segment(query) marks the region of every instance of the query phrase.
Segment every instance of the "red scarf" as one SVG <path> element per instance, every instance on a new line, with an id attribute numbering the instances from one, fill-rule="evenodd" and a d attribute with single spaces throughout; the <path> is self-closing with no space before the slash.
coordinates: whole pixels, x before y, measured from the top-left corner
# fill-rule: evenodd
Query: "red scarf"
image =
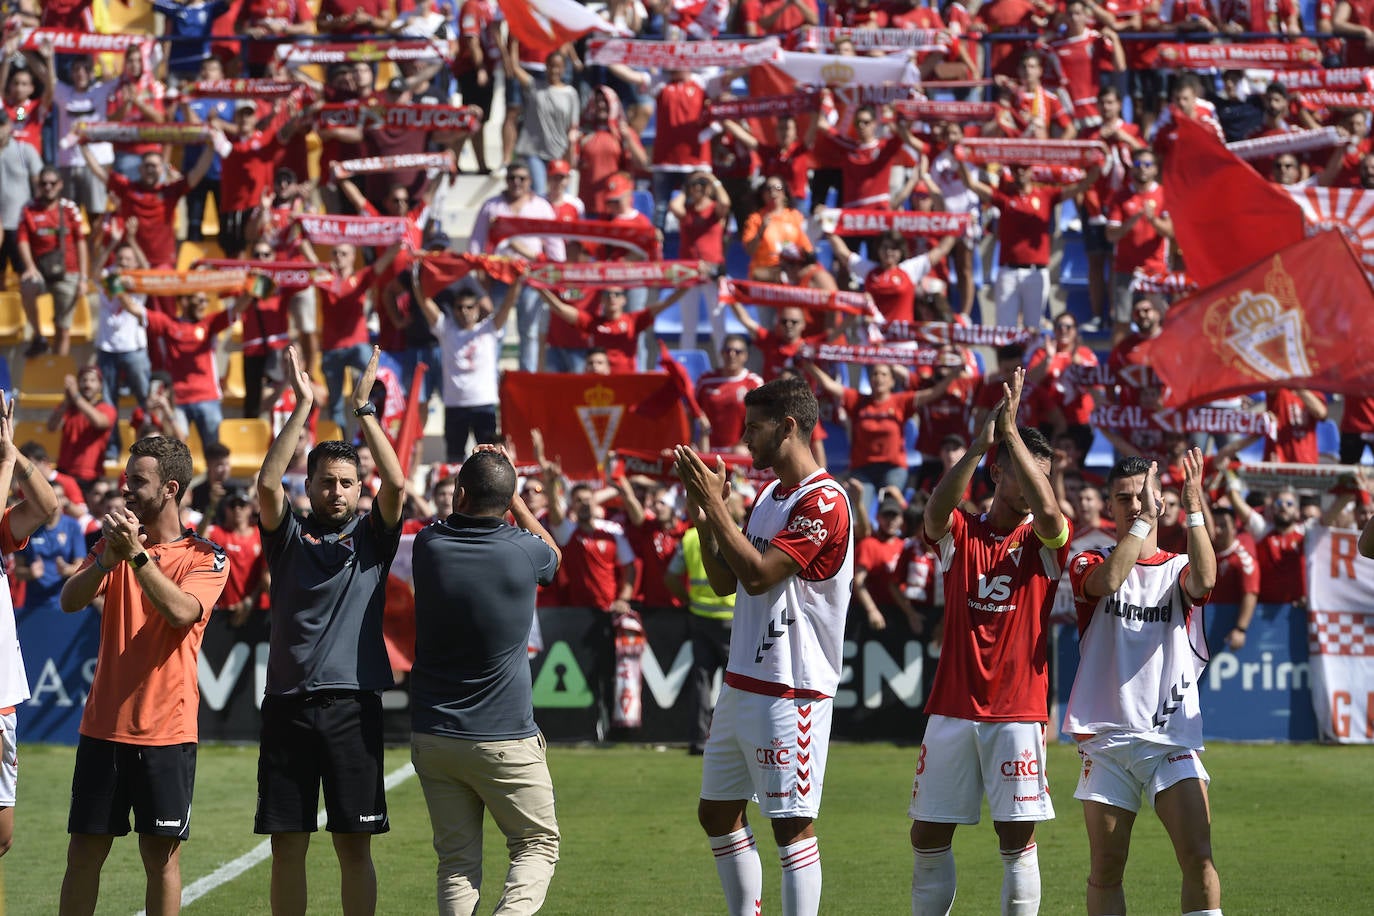
<path id="1" fill-rule="evenodd" d="M 992 163 L 1034 165 L 1065 165 L 1087 168 L 1104 163 L 1108 153 L 1106 145 L 1100 141 L 1015 139 L 989 138 L 966 138 L 955 145 L 954 154 L 957 159 L 971 164 L 984 165 Z"/>
<path id="2" fill-rule="evenodd" d="M 534 288 L 559 289 L 570 287 L 585 289 L 599 289 L 628 287 L 675 288 L 695 286 L 712 281 L 715 271 L 707 262 L 674 260 L 647 262 L 618 262 L 544 263 L 530 267 L 526 276 L 526 284 Z"/>
<path id="3" fill-rule="evenodd" d="M 498 216 L 491 223 L 488 238 L 489 243 L 494 246 L 509 238 L 520 236 L 553 237 L 586 241 L 627 249 L 645 258 L 654 257 L 658 250 L 657 236 L 653 230 L 627 221 L 603 220 L 567 220 Z"/>
<path id="4" fill-rule="evenodd" d="M 728 280 L 727 284 L 730 296 L 738 303 L 775 308 L 799 307 L 810 311 L 837 312 L 854 315 L 873 316 L 877 314 L 871 298 L 867 293 L 824 290 L 754 281 Z"/>

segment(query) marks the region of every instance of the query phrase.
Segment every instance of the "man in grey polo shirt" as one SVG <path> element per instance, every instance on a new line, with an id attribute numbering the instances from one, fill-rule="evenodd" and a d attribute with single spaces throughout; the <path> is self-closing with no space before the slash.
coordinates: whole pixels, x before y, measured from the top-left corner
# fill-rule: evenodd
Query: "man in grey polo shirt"
<path id="1" fill-rule="evenodd" d="M 0 292 L 4 289 L 4 276 L 7 266 L 17 275 L 22 275 L 25 269 L 19 257 L 17 230 L 24 205 L 31 199 L 33 192 L 33 179 L 43 167 L 41 158 L 35 149 L 28 144 L 13 139 L 13 125 L 4 108 L 0 106 Z"/>
<path id="2" fill-rule="evenodd" d="M 311 512 L 304 518 L 292 512 L 281 482 L 314 404 L 314 386 L 294 346 L 287 350 L 287 376 L 296 397 L 295 408 L 266 455 L 257 486 L 263 542 L 271 575 L 271 629 L 262 722 L 255 832 L 272 836 L 271 902 L 275 915 L 306 913 L 306 853 L 317 824 L 316 808 L 322 784 L 333 846 L 340 863 L 343 913 L 374 913 L 378 886 L 371 856 L 371 836 L 389 831 L 383 781 L 383 740 L 380 692 L 394 684 L 382 633 L 386 580 L 398 546 L 405 474 L 369 399 L 380 358 L 376 348 L 354 391 L 354 413 L 377 466 L 381 484 L 368 514 L 356 511 L 363 486 L 357 449 L 339 440 L 319 442 L 308 456 L 306 486 Z"/>
<path id="3" fill-rule="evenodd" d="M 516 492 L 516 472 L 498 446 L 480 446 L 458 472 L 455 514 L 419 532 L 414 547 L 416 654 L 411 677 L 412 719 L 412 759 L 429 807 L 438 862 L 437 891 L 440 914 L 473 914 L 480 894 L 483 813 L 486 808 L 507 838 L 511 858 L 504 893 L 494 912 L 511 916 L 538 912 L 544 901 L 558 856 L 559 836 L 544 741 L 533 719 L 531 675 L 526 649 L 534 616 L 537 585 L 551 583 L 561 558 L 557 545 Z M 517 528 L 505 523 L 507 510 L 513 515 Z"/>

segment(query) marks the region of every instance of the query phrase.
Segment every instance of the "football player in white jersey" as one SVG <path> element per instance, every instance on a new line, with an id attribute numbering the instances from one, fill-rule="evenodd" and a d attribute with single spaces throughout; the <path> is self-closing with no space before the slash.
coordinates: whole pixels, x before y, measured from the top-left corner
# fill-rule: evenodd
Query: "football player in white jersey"
<path id="1" fill-rule="evenodd" d="M 1108 476 L 1109 502 L 1120 535 L 1116 548 L 1084 552 L 1069 562 L 1080 631 L 1081 660 L 1066 712 L 1065 731 L 1078 739 L 1083 766 L 1075 797 L 1082 800 L 1090 846 L 1087 910 L 1090 915 L 1126 913 L 1123 881 L 1132 828 L 1145 792 L 1169 835 L 1182 871 L 1181 903 L 1185 916 L 1220 916 L 1220 882 L 1211 856 L 1208 775 L 1199 758 L 1203 745 L 1198 685 L 1209 656 L 1204 634 L 1203 607 L 1216 580 L 1217 565 L 1204 517 L 1202 452 L 1195 448 L 1184 455 L 1183 509 L 1187 514 L 1188 554 L 1179 555 L 1157 548 L 1157 524 L 1161 497 L 1156 465 L 1136 456 L 1120 460 Z"/>
<path id="2" fill-rule="evenodd" d="M 788 916 L 810 916 L 819 910 L 821 886 L 820 856 L 813 824 L 820 807 L 832 707 L 842 668 L 843 629 L 853 577 L 853 542 L 847 493 L 813 458 L 810 439 L 818 418 L 818 404 L 807 383 L 799 378 L 779 378 L 746 394 L 744 439 L 757 469 L 772 468 L 779 479 L 763 488 L 742 533 L 726 505 L 731 488 L 723 460 L 711 470 L 690 447 L 678 446 L 675 467 L 685 486 L 700 535 L 703 561 L 714 592 L 736 595 L 729 661 L 704 752 L 699 819 L 708 836 L 731 916 L 751 916 L 761 909 L 763 871 L 745 808 L 754 799 L 772 825 L 782 865 L 781 912 Z"/>
<path id="3" fill-rule="evenodd" d="M 29 698 L 29 689 L 17 634 L 9 587 L 0 572 L 0 857 L 12 846 L 18 769 L 14 706 Z M 6 400 L 4 391 L 0 389 L 0 493 L 9 494 L 12 482 L 22 488 L 25 498 L 4 511 L 0 519 L 0 549 L 7 553 L 23 548 L 31 534 L 44 524 L 58 507 L 57 497 L 44 475 L 26 458 L 19 453 L 13 440 L 13 422 L 14 400 Z"/>

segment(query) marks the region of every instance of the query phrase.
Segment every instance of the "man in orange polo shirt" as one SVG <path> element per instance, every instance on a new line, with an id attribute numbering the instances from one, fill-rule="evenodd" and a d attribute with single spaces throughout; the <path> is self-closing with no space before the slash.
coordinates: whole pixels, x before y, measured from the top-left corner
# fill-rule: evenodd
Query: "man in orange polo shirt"
<path id="1" fill-rule="evenodd" d="M 178 504 L 193 474 L 190 452 L 182 441 L 148 437 L 132 444 L 123 492 L 126 507 L 101 518 L 101 538 L 62 591 L 61 607 L 67 614 L 81 610 L 100 594 L 105 597 L 96 670 L 80 726 L 68 827 L 71 836 L 60 904 L 60 913 L 94 913 L 99 889 L 100 873 L 115 836 L 128 835 L 131 806 L 148 884 L 148 911 L 165 914 L 179 913 L 181 889 L 179 846 L 187 837 L 196 763 L 198 707 L 197 658 L 207 620 L 228 579 L 228 560 L 221 548 L 181 527 Z"/>

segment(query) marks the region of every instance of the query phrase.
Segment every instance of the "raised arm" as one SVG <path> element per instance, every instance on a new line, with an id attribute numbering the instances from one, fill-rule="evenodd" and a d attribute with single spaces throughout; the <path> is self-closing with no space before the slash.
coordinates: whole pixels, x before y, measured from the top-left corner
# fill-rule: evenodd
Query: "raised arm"
<path id="1" fill-rule="evenodd" d="M 892 209 L 901 209 L 903 203 L 909 198 L 926 174 L 922 168 L 910 169 L 909 177 L 899 190 L 891 195 L 889 202 Z"/>
<path id="2" fill-rule="evenodd" d="M 931 268 L 936 267 L 946 259 L 958 240 L 958 236 L 948 235 L 943 237 L 931 248 L 925 253 Z"/>
<path id="3" fill-rule="evenodd" d="M 965 162 L 960 161 L 960 167 L 962 182 L 985 204 L 989 203 L 993 196 L 993 187 L 979 180 Z"/>
<path id="4" fill-rule="evenodd" d="M 951 374 L 939 377 L 934 384 L 916 391 L 914 398 L 914 408 L 919 409 L 945 396 L 950 386 L 960 375 Z"/>
<path id="5" fill-rule="evenodd" d="M 207 502 L 195 529 L 198 536 L 205 537 L 208 530 L 214 523 L 227 491 L 223 482 L 209 483 L 208 489 L 209 493 Z M 190 491 L 188 489 L 182 504 L 183 508 L 189 505 Z"/>
<path id="6" fill-rule="evenodd" d="M 622 502 L 628 522 L 636 528 L 644 524 L 647 514 L 643 505 L 635 493 L 632 485 L 626 476 L 622 475 L 613 480 L 613 485 Z"/>
<path id="7" fill-rule="evenodd" d="M 517 491 L 513 496 L 510 506 L 510 511 L 517 526 L 537 536 L 551 548 L 557 558 L 556 565 L 561 565 L 562 553 L 554 538 L 542 525 Z M 479 444 L 479 450 L 485 447 Z"/>
<path id="8" fill-rule="evenodd" d="M 1182 507 L 1186 514 L 1189 566 L 1189 572 L 1184 583 L 1185 590 L 1190 597 L 1197 599 L 1205 598 L 1215 585 L 1217 577 L 1217 563 L 1206 520 L 1206 503 L 1202 481 L 1204 469 L 1204 461 L 1201 449 L 1191 448 L 1184 454 L 1183 461 L 1185 476 L 1184 487 L 1181 496 Z"/>
<path id="9" fill-rule="evenodd" d="M 1374 517 L 1366 524 L 1361 533 L 1358 543 L 1358 550 L 1361 555 L 1368 558 L 1374 559 Z"/>
<path id="10" fill-rule="evenodd" d="M 78 389 L 73 392 L 72 402 L 76 407 L 96 429 L 104 430 L 111 427 L 112 421 L 107 415 L 99 410 L 96 405 L 82 395 Z"/>
<path id="11" fill-rule="evenodd" d="M 107 233 L 99 233 L 92 231 L 91 236 L 91 247 L 88 267 L 93 267 L 97 269 L 108 262 L 110 254 L 122 240 Z M 88 271 L 88 277 L 93 280 L 97 278 L 94 272 Z"/>
<path id="12" fill-rule="evenodd" d="M 813 360 L 808 359 L 802 362 L 802 367 L 819 385 L 823 391 L 833 399 L 840 402 L 844 400 L 846 390 L 844 386 L 826 372 Z"/>
<path id="13" fill-rule="evenodd" d="M 15 399 L 6 397 L 6 392 L 0 389 L 0 493 L 9 493 L 13 482 L 19 486 L 25 498 L 14 505 L 10 514 L 10 528 L 16 541 L 22 541 L 39 529 L 58 506 L 57 498 L 49 482 L 26 457 L 19 453 L 14 441 L 13 422 Z"/>
<path id="14" fill-rule="evenodd" d="M 1128 439 L 1118 431 L 1105 428 L 1096 430 L 1113 446 L 1119 457 L 1132 456 L 1138 456 L 1143 453 Z"/>
<path id="15" fill-rule="evenodd" d="M 926 144 L 912 134 L 910 124 L 906 119 L 899 116 L 894 119 L 892 126 L 892 135 L 900 139 L 905 146 L 918 152 L 916 167 L 913 171 L 918 175 L 923 174 L 928 148 Z M 901 149 L 894 149 L 889 155 L 892 159 L 901 154 Z"/>
<path id="16" fill-rule="evenodd" d="M 1052 459 L 1050 477 L 1051 486 L 1061 511 L 1067 517 L 1072 518 L 1077 522 L 1078 509 L 1069 501 L 1064 481 L 1064 476 L 1066 460 L 1062 451 L 1056 448 L 1054 458 Z"/>
<path id="17" fill-rule="evenodd" d="M 548 501 L 548 519 L 551 528 L 558 528 L 566 520 L 566 488 L 560 465 L 555 461 L 550 461 L 545 453 L 542 432 L 538 427 L 529 430 L 535 459 L 540 468 Z"/>
<path id="18" fill-rule="evenodd" d="M 848 494 L 851 508 L 851 523 L 853 540 L 856 545 L 872 534 L 872 526 L 867 508 L 863 482 L 856 478 L 850 477 L 844 484 L 845 489 Z M 883 498 L 880 492 L 878 499 L 879 505 Z"/>
<path id="19" fill-rule="evenodd" d="M 442 169 L 435 168 L 427 170 L 425 179 L 415 196 L 415 201 L 426 206 L 430 204 L 439 185 L 441 177 L 448 173 Z"/>
<path id="20" fill-rule="evenodd" d="M 415 298 L 428 326 L 433 332 L 443 316 L 442 311 L 436 301 L 429 297 L 422 294 Z"/>
<path id="21" fill-rule="evenodd" d="M 1061 199 L 1077 198 L 1094 186 L 1101 176 L 1101 166 L 1093 165 L 1087 171 L 1084 176 L 1076 182 L 1064 186 L 1060 191 Z M 1170 224 L 1169 237 L 1172 237 L 1172 229 Z M 1152 216 L 1151 221 L 1155 222 Z"/>
<path id="22" fill-rule="evenodd" d="M 1147 541 L 1155 546 L 1158 511 L 1162 503 L 1156 463 L 1152 461 L 1138 494 L 1118 493 L 1111 498 L 1138 502 L 1138 515 L 1127 532 L 1118 532 L 1118 544 L 1103 563 L 1092 569 L 1080 584 L 1084 599 L 1094 600 L 1115 593 L 1124 583 L 1128 574 L 1142 556 Z M 1195 535 L 1189 531 L 1190 545 Z M 1213 559 L 1213 579 L 1215 576 L 1215 567 Z"/>
<path id="23" fill-rule="evenodd" d="M 55 408 L 48 420 L 48 429 L 54 431 L 61 427 L 67 406 L 73 407 L 87 418 L 90 423 L 99 429 L 108 429 L 111 424 L 111 420 L 82 395 L 75 376 L 67 375 L 64 380 L 64 401 Z"/>
<path id="24" fill-rule="evenodd" d="M 1326 402 L 1317 394 L 1307 388 L 1298 388 L 1293 391 L 1302 402 L 1309 414 L 1317 421 L 1326 420 L 1329 411 Z"/>
<path id="25" fill-rule="evenodd" d="M 138 269 L 148 270 L 151 265 L 144 251 L 137 238 L 138 230 L 138 218 L 130 215 L 126 220 L 123 241 L 134 251 Z"/>
<path id="26" fill-rule="evenodd" d="M 1332 21 L 1332 32 L 1336 35 L 1368 41 L 1374 36 L 1374 29 L 1363 26 L 1352 20 L 1354 9 L 1351 3 L 1346 0 L 1342 0 L 1336 6 Z"/>
<path id="27" fill-rule="evenodd" d="M 963 500 L 978 466 L 995 441 L 998 419 L 1005 406 L 1005 401 L 999 401 L 989 414 L 982 428 L 960 460 L 940 477 L 927 502 L 923 518 L 923 527 L 927 538 L 933 542 L 939 542 L 951 529 L 953 514 Z"/>
<path id="28" fill-rule="evenodd" d="M 267 532 L 274 532 L 282 523 L 289 508 L 281 479 L 287 470 L 314 404 L 314 386 L 295 346 L 288 346 L 286 354 L 286 376 L 295 396 L 295 405 L 284 426 L 271 443 L 258 476 L 257 487 L 261 525 Z"/>
<path id="29" fill-rule="evenodd" d="M 673 193 L 669 201 L 667 209 L 680 222 L 685 219 L 687 213 L 685 192 L 680 190 Z"/>
<path id="30" fill-rule="evenodd" d="M 245 229 L 247 239 L 251 246 L 259 240 L 270 236 L 272 225 L 272 212 L 275 195 L 271 187 L 264 187 L 257 206 L 250 212 L 250 218 Z"/>
<path id="31" fill-rule="evenodd" d="M 343 144 L 362 144 L 366 138 L 364 131 L 361 127 L 349 126 L 342 127 L 321 128 L 318 132 L 320 139 L 325 141 L 333 140 Z"/>
<path id="32" fill-rule="evenodd" d="M 1007 449 L 1011 457 L 1011 466 L 1032 514 L 1034 531 L 1043 543 L 1059 546 L 1067 539 L 1067 525 L 1048 477 L 1040 468 L 1036 458 L 1031 455 L 1020 434 L 1016 421 L 1024 379 L 1024 369 L 1017 365 L 1009 383 L 1003 382 L 1004 407 L 997 415 L 998 431 L 1002 448 Z"/>
<path id="33" fill-rule="evenodd" d="M 1264 529 L 1264 523 L 1263 516 L 1256 512 L 1249 504 L 1246 499 L 1246 495 L 1239 477 L 1234 471 L 1229 471 L 1225 474 L 1229 501 L 1235 513 L 1238 529 L 1249 531 L 1257 541 Z"/>
<path id="34" fill-rule="evenodd" d="M 525 275 L 521 273 L 508 287 L 501 303 L 493 314 L 493 326 L 499 330 L 504 328 L 524 287 Z"/>
<path id="35" fill-rule="evenodd" d="M 848 264 L 852 256 L 852 252 L 842 237 L 833 232 L 825 233 L 825 238 L 831 245 L 834 258 L 836 262 Z"/>
<path id="36" fill-rule="evenodd" d="M 228 138 L 232 138 L 236 140 L 248 131 L 241 131 L 237 123 L 232 120 L 226 121 L 216 109 L 209 110 L 208 123 L 220 130 Z M 201 119 L 188 104 L 183 104 L 183 109 L 189 122 L 194 123 L 204 123 Z"/>
<path id="37" fill-rule="evenodd" d="M 1128 67 L 1124 51 L 1124 45 L 1116 31 L 1109 26 L 1105 26 L 1099 32 L 1110 44 L 1113 62 L 1113 71 L 1117 73 L 1125 73 Z"/>
<path id="38" fill-rule="evenodd" d="M 651 159 L 640 138 L 626 122 L 620 121 L 617 126 L 622 143 L 622 157 L 628 155 L 628 160 L 637 170 L 646 171 L 651 168 Z"/>
<path id="39" fill-rule="evenodd" d="M 133 294 L 125 293 L 119 293 L 114 297 L 124 311 L 132 315 L 140 322 L 146 326 L 147 322 L 148 312 L 146 305 L 137 301 Z"/>
<path id="40" fill-rule="evenodd" d="M 334 173 L 336 186 L 358 213 L 368 213 L 370 205 L 352 178 L 344 177 L 336 162 Z"/>
<path id="41" fill-rule="evenodd" d="M 364 440 L 374 456 L 381 484 L 377 499 L 382 521 L 390 528 L 400 524 L 404 500 L 405 474 L 392 444 L 375 412 L 358 417 Z M 374 346 L 368 365 L 361 378 L 353 387 L 353 405 L 356 412 L 370 403 L 369 396 L 376 379 L 381 348 Z"/>
<path id="42" fill-rule="evenodd" d="M 1057 344 L 1053 333 L 1044 340 L 1041 346 L 1031 353 L 1029 363 L 1026 372 L 1025 383 L 1033 388 L 1045 380 L 1053 360 L 1058 351 Z M 1069 372 L 1073 371 L 1071 366 Z"/>
<path id="43" fill-rule="evenodd" d="M 70 402 L 70 395 L 65 395 L 64 400 L 55 405 L 50 412 L 46 421 L 46 427 L 49 432 L 55 432 L 61 429 L 64 420 L 67 407 Z"/>
<path id="44" fill-rule="evenodd" d="M 214 149 L 215 143 L 211 141 L 206 143 L 191 171 L 186 177 L 188 189 L 195 189 L 207 175 L 216 154 Z"/>
<path id="45" fill-rule="evenodd" d="M 697 524 L 701 532 L 701 539 L 703 566 L 707 574 L 708 583 L 718 596 L 734 595 L 740 587 L 740 581 L 735 571 L 727 562 L 719 546 L 719 540 L 714 530 L 705 518 L 704 511 L 697 507 L 693 510 L 694 504 L 689 497 L 688 503 L 689 511 L 696 511 Z"/>
<path id="46" fill-rule="evenodd" d="M 731 300 L 730 306 L 737 319 L 753 340 L 757 340 L 762 327 L 748 311 L 746 307 L 737 301 Z"/>
<path id="47" fill-rule="evenodd" d="M 692 286 L 678 288 L 667 296 L 653 301 L 648 306 L 646 310 L 651 314 L 656 316 L 678 302 L 687 294 L 694 291 L 697 287 Z"/>
<path id="48" fill-rule="evenodd" d="M 745 127 L 735 120 L 729 118 L 725 118 L 720 121 L 722 129 L 751 151 L 758 149 L 760 142 Z"/>
<path id="49" fill-rule="evenodd" d="M 1323 169 L 1318 176 L 1318 185 L 1322 187 L 1329 187 L 1334 185 L 1343 167 L 1345 156 L 1351 147 L 1345 142 L 1332 149 L 1331 153 Z"/>
<path id="50" fill-rule="evenodd" d="M 12 70 L 12 64 L 22 39 L 16 32 L 12 37 L 8 38 L 0 49 L 0 87 L 8 86 Z"/>
<path id="51" fill-rule="evenodd" d="M 549 306 L 551 313 L 567 323 L 575 325 L 578 323 L 578 309 L 562 300 L 550 290 L 545 288 L 539 288 L 538 291 L 540 295 Z"/>
<path id="52" fill-rule="evenodd" d="M 110 172 L 106 167 L 97 161 L 87 143 L 79 143 L 79 148 L 90 172 L 100 181 L 104 184 L 108 184 L 110 179 Z"/>
<path id="53" fill-rule="evenodd" d="M 719 180 L 712 175 L 709 180 L 712 182 L 710 190 L 712 195 L 716 214 L 719 218 L 723 219 L 729 214 L 734 204 L 727 191 Z"/>
<path id="54" fill-rule="evenodd" d="M 79 297 L 85 298 L 89 295 L 90 289 L 91 265 L 90 250 L 87 244 L 80 240 L 76 240 L 76 247 L 78 263 L 78 282 L 77 293 Z"/>
<path id="55" fill-rule="evenodd" d="M 39 49 L 38 54 L 33 57 L 29 58 L 31 71 L 35 79 L 43 85 L 42 106 L 45 111 L 51 111 L 53 103 L 55 87 L 54 49 L 50 39 L 44 39 Z"/>

